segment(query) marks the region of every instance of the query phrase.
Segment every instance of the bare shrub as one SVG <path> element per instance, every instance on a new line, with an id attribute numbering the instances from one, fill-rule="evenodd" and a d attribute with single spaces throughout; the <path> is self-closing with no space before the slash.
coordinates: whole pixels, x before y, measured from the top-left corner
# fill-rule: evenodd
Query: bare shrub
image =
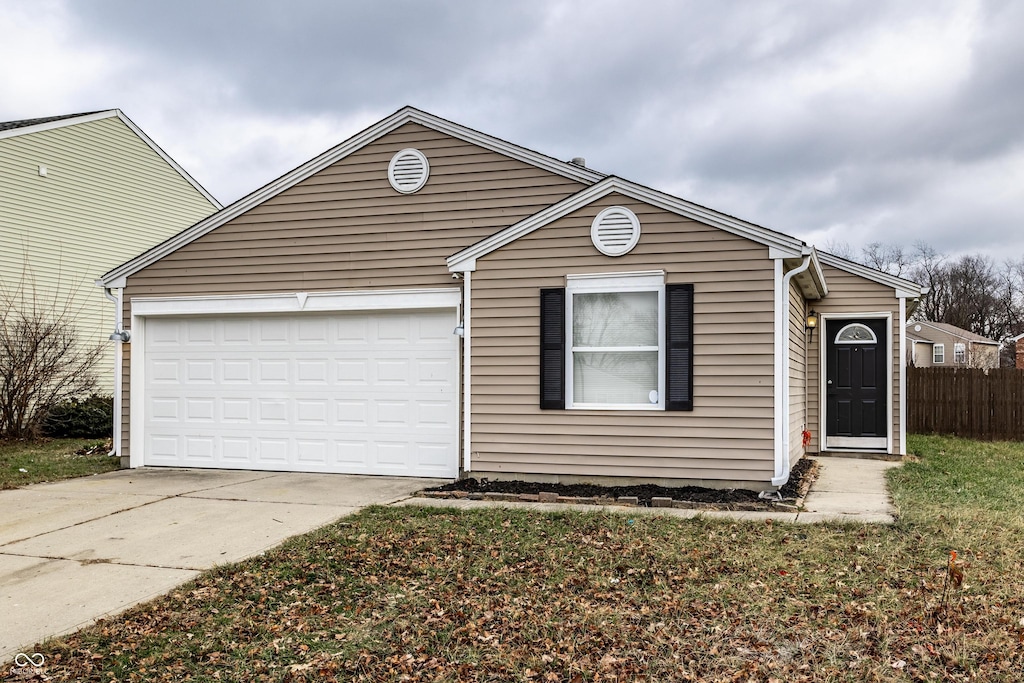
<path id="1" fill-rule="evenodd" d="M 52 299 L 39 294 L 29 278 L 23 277 L 15 288 L 0 286 L 0 425 L 0 438 L 35 438 L 48 410 L 57 404 L 88 394 L 95 389 L 97 380 L 95 371 L 105 349 L 102 344 L 89 345 L 79 342 L 72 297 L 55 295 Z"/>

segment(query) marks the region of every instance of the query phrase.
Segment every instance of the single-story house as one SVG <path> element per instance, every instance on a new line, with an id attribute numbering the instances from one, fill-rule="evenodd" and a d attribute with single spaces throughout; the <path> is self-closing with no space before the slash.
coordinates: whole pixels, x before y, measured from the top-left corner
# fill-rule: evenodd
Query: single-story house
<path id="1" fill-rule="evenodd" d="M 770 489 L 785 484 L 794 463 L 806 452 L 850 450 L 894 454 L 905 453 L 904 324 L 922 289 L 914 283 L 820 252 L 801 240 L 588 167 L 582 159 L 564 162 L 413 108 L 405 108 L 103 276 L 100 282 L 118 298 L 131 341 L 122 345 L 120 454 L 126 466 L 175 466 L 380 474 L 452 478 L 463 475 L 565 482 L 696 484 Z"/>
<path id="2" fill-rule="evenodd" d="M 959 327 L 945 323 L 925 321 L 917 321 L 906 324 L 908 363 L 916 367 L 964 367 L 990 369 L 999 367 L 1000 343 Z"/>

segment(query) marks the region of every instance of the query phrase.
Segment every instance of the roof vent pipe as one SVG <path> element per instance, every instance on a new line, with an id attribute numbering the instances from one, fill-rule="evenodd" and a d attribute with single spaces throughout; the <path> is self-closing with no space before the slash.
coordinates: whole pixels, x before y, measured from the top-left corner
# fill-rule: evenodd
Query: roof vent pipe
<path id="1" fill-rule="evenodd" d="M 573 157 L 570 163 L 582 167 L 586 167 L 586 159 L 583 157 Z"/>

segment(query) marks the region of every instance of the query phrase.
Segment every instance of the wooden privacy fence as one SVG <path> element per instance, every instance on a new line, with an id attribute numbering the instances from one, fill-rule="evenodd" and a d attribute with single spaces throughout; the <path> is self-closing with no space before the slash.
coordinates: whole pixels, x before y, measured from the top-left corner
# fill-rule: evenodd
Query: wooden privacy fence
<path id="1" fill-rule="evenodd" d="M 1012 368 L 986 370 L 967 368 L 924 368 L 908 367 L 907 408 L 907 430 L 913 433 L 935 433 L 990 440 L 1024 440 L 1024 371 Z"/>

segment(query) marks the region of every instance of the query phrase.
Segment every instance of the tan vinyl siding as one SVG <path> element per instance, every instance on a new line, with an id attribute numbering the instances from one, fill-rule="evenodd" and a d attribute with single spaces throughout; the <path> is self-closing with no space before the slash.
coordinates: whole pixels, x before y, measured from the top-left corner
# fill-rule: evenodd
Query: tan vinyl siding
<path id="1" fill-rule="evenodd" d="M 893 441 L 893 450 L 898 449 L 900 441 L 899 384 L 902 380 L 900 373 L 900 359 L 902 351 L 900 343 L 899 301 L 896 297 L 894 289 L 853 274 L 822 264 L 822 268 L 830 291 L 824 299 L 813 304 L 819 314 L 840 313 L 892 313 L 892 325 L 889 331 L 892 342 L 892 392 L 890 399 Z M 812 425 L 812 442 L 807 452 L 818 452 L 820 448 L 820 438 L 824 425 L 820 424 L 821 340 L 825 327 L 822 323 L 808 348 L 808 358 L 818 359 L 808 365 L 808 424 Z"/>
<path id="2" fill-rule="evenodd" d="M 806 344 L 807 336 L 805 328 L 807 309 L 801 290 L 795 281 L 791 281 L 789 296 L 789 346 L 790 362 L 789 385 L 789 402 L 790 418 L 789 422 L 790 446 L 790 465 L 794 465 L 804 453 L 802 442 L 802 432 L 806 424 L 806 387 L 807 365 Z"/>
<path id="3" fill-rule="evenodd" d="M 994 343 L 990 344 L 978 342 L 961 335 L 921 323 L 922 331 L 916 333 L 931 340 L 932 344 L 944 344 L 944 363 L 936 364 L 932 362 L 933 347 L 922 342 L 918 343 L 918 367 L 957 367 L 996 368 L 999 364 L 999 345 Z M 955 347 L 957 343 L 964 344 L 965 362 L 957 363 L 955 359 Z M 922 363 L 922 354 L 927 347 L 927 363 Z M 913 324 L 908 326 L 910 331 L 914 329 Z"/>
<path id="4" fill-rule="evenodd" d="M 472 469 L 477 472 L 769 482 L 773 473 L 773 265 L 765 246 L 617 195 L 611 195 L 532 233 L 480 259 L 472 278 Z M 667 282 L 695 284 L 695 408 L 693 412 L 645 411 L 544 410 L 538 408 L 539 289 L 564 286 L 566 274 L 648 270 L 665 269 Z M 590 241 L 590 223 L 600 210 L 619 203 L 635 211 L 643 226 L 638 246 L 626 256 L 611 258 L 600 254 Z"/>
<path id="5" fill-rule="evenodd" d="M 357 289 L 453 287 L 453 281 L 445 263 L 446 257 L 583 188 L 582 184 L 410 122 L 129 277 L 125 297 L 218 294 L 236 294 Z M 413 194 L 401 195 L 388 184 L 387 169 L 393 154 L 407 147 L 419 148 L 430 161 L 430 177 L 424 188 Z M 124 453 L 128 455 L 127 389 L 125 393 Z"/>
<path id="6" fill-rule="evenodd" d="M 94 282 L 100 275 L 212 213 L 215 208 L 201 193 L 116 116 L 98 120 L 0 139 L 0 244 L 0 274 L 4 287 L 16 286 L 25 272 L 40 297 L 73 310 L 82 342 L 102 344 L 109 350 L 98 372 L 102 392 L 112 392 L 113 345 L 106 340 L 113 328 L 114 308 Z M 39 176 L 38 166 L 46 166 L 47 176 Z"/>
<path id="7" fill-rule="evenodd" d="M 915 342 L 908 338 L 907 341 L 907 366 L 913 365 L 917 367 L 933 367 L 933 346 L 932 342 L 920 341 Z"/>

